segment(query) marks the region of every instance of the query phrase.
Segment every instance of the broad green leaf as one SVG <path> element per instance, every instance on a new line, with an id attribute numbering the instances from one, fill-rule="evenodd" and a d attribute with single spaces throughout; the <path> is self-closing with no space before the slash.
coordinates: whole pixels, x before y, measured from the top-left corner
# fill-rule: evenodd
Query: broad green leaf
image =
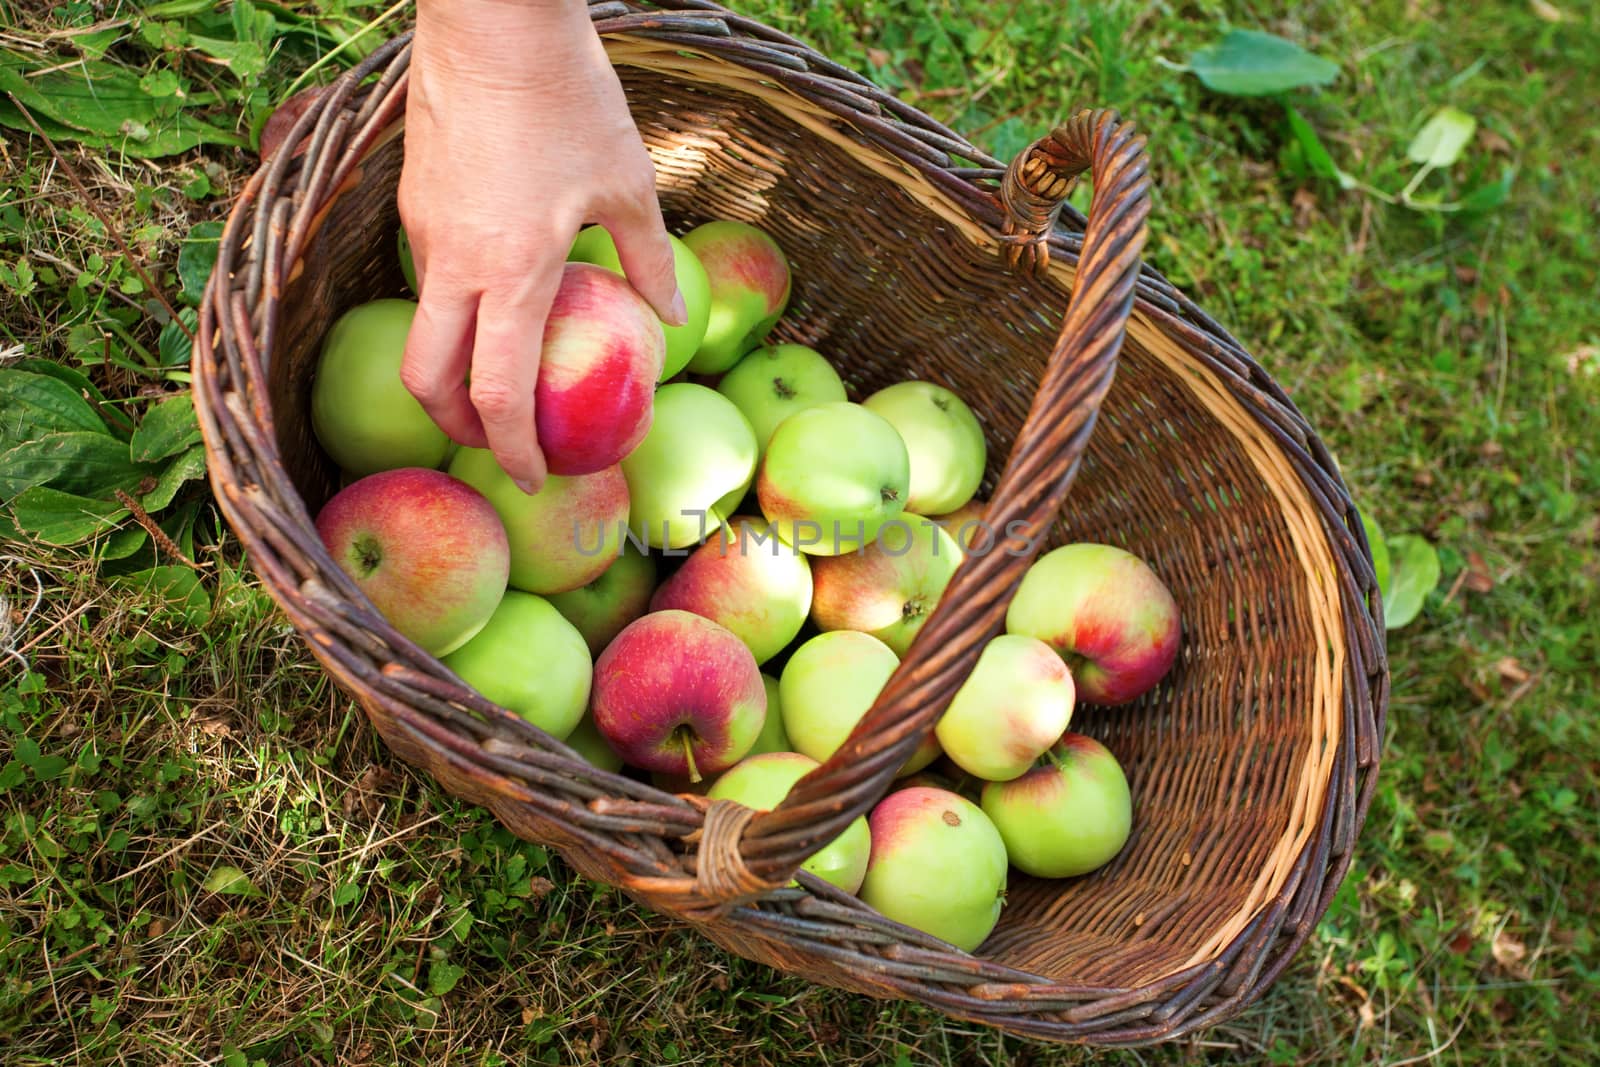
<path id="1" fill-rule="evenodd" d="M 215 894 L 254 896 L 260 895 L 261 891 L 257 889 L 243 871 L 231 865 L 224 865 L 214 868 L 205 880 L 204 889 Z"/>
<path id="2" fill-rule="evenodd" d="M 167 507 L 186 482 L 204 476 L 207 467 L 204 444 L 195 444 L 169 463 L 157 477 L 155 487 L 140 498 L 140 503 L 148 512 L 155 512 Z"/>
<path id="3" fill-rule="evenodd" d="M 1390 631 L 1405 626 L 1419 615 L 1426 597 L 1439 585 L 1441 570 L 1438 555 L 1434 547 L 1418 535 L 1398 535 L 1387 539 L 1391 561 L 1391 590 L 1385 601 L 1385 625 Z"/>
<path id="4" fill-rule="evenodd" d="M 1456 108 L 1447 106 L 1435 113 L 1416 135 L 1407 150 L 1407 157 L 1414 162 L 1436 168 L 1448 167 L 1456 161 L 1476 131 L 1476 118 Z"/>
<path id="5" fill-rule="evenodd" d="M 1381 528 L 1370 512 L 1362 511 L 1361 516 L 1373 562 L 1381 597 L 1388 599 L 1391 577 L 1391 559 L 1388 546 Z"/>
<path id="6" fill-rule="evenodd" d="M 188 326 L 190 333 L 184 332 L 177 320 L 169 320 L 163 327 L 159 335 L 157 351 L 161 366 L 169 368 L 182 366 L 190 362 L 192 355 L 192 343 L 189 337 L 197 325 L 197 317 L 191 308 L 181 308 L 178 313 L 184 324 Z"/>
<path id="7" fill-rule="evenodd" d="M 450 993 L 466 972 L 466 968 L 437 959 L 429 965 L 429 988 L 434 995 L 441 996 Z"/>
<path id="8" fill-rule="evenodd" d="M 179 565 L 163 565 L 115 578 L 116 584 L 148 594 L 163 597 L 171 609 L 179 613 L 191 626 L 200 627 L 206 623 L 211 613 L 211 602 L 209 594 L 193 569 Z"/>
<path id="9" fill-rule="evenodd" d="M 145 478 L 157 474 L 156 468 L 132 462 L 126 444 L 105 433 L 76 431 L 52 433 L 17 445 L 0 455 L 0 502 L 6 502 L 32 486 L 46 486 L 82 496 L 104 499 L 112 497 L 115 489 L 134 492 Z"/>
<path id="10" fill-rule="evenodd" d="M 1187 65 L 1205 86 L 1217 92 L 1237 96 L 1256 96 L 1276 94 L 1297 88 L 1321 85 L 1333 80 L 1340 73 L 1337 64 L 1309 52 L 1293 42 L 1271 34 L 1246 30 L 1232 30 L 1215 43 L 1192 54 Z"/>
<path id="11" fill-rule="evenodd" d="M 221 221 L 204 221 L 196 224 L 187 235 L 179 252 L 177 267 L 182 287 L 181 292 L 183 299 L 191 305 L 198 306 L 202 299 L 204 289 L 218 257 L 219 245 L 224 226 Z"/>
<path id="12" fill-rule="evenodd" d="M 107 402 L 106 397 L 90 379 L 79 370 L 54 360 L 29 357 L 11 364 L 11 369 L 29 372 L 58 380 L 69 386 L 78 395 L 86 400 L 98 413 Z M 129 430 L 123 428 L 121 424 L 113 420 L 110 424 L 111 431 L 123 439 L 127 438 Z"/>
<path id="13" fill-rule="evenodd" d="M 200 51 L 224 62 L 232 73 L 242 81 L 251 80 L 263 72 L 267 65 L 267 54 L 261 44 L 250 40 L 241 41 L 210 37 L 195 34 L 190 37 L 190 45 Z"/>
<path id="14" fill-rule="evenodd" d="M 96 556 L 102 563 L 127 559 L 144 547 L 149 539 L 149 534 L 143 527 L 135 523 L 131 523 L 110 533 L 101 546 Z"/>
<path id="15" fill-rule="evenodd" d="M 18 443 L 53 432 L 63 431 L 108 432 L 104 422 L 91 404 L 68 384 L 58 378 L 13 368 L 0 368 L 0 450 L 8 449 Z"/>
<path id="16" fill-rule="evenodd" d="M 69 546 L 82 543 L 105 531 L 127 517 L 128 511 L 119 502 L 89 498 L 41 486 L 35 486 L 22 491 L 9 505 L 18 528 L 48 544 L 59 546 Z"/>
<path id="17" fill-rule="evenodd" d="M 17 56 L 0 50 L 0 101 L 9 91 L 35 116 L 52 136 L 118 150 L 134 157 L 153 158 L 185 152 L 201 144 L 243 145 L 244 140 L 231 131 L 215 127 L 185 110 L 175 97 L 153 97 L 140 86 L 141 74 L 115 63 L 89 60 L 35 76 Z M 8 108 L 0 108 L 0 123 L 26 130 L 31 128 L 24 117 L 7 101 Z"/>
<path id="18" fill-rule="evenodd" d="M 1300 147 L 1307 166 L 1313 175 L 1338 180 L 1341 176 L 1340 170 L 1323 144 L 1315 130 L 1294 107 L 1286 107 L 1286 114 L 1291 133 Z"/>
<path id="19" fill-rule="evenodd" d="M 191 393 L 185 392 L 167 398 L 149 408 L 129 443 L 131 458 L 137 462 L 155 462 L 176 454 L 201 440 Z"/>

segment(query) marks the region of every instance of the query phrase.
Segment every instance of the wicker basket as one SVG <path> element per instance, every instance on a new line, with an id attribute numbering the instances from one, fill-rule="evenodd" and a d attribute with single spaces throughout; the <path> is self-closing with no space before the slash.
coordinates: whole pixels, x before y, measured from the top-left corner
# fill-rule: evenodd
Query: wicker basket
<path id="1" fill-rule="evenodd" d="M 1175 592 L 1186 625 L 1180 663 L 1159 689 L 1130 709 L 1081 708 L 1074 726 L 1104 741 L 1126 766 L 1136 805 L 1133 839 L 1113 863 L 1071 881 L 1014 876 L 999 928 L 971 955 L 892 922 L 808 875 L 784 888 L 801 861 L 879 799 L 998 628 L 1027 558 L 1000 550 L 968 560 L 861 728 L 778 809 L 754 817 L 737 805 L 672 795 L 589 766 L 559 742 L 478 697 L 380 618 L 322 548 L 310 520 L 337 477 L 309 432 L 308 389 L 322 331 L 346 307 L 402 290 L 393 252 L 408 41 L 394 40 L 314 101 L 233 207 L 202 313 L 194 383 L 218 501 L 264 583 L 332 675 L 361 701 L 388 746 L 457 795 L 486 806 L 519 835 L 555 847 L 575 869 L 699 930 L 730 951 L 827 985 L 930 1004 L 954 1016 L 1052 1040 L 1134 1045 L 1172 1037 L 1233 1015 L 1279 975 L 1339 886 L 1373 789 L 1388 686 L 1379 599 L 1362 526 L 1330 456 L 1283 392 L 1218 325 L 1139 261 L 1149 197 L 1143 141 L 1111 113 L 1084 113 L 1023 153 L 1009 168 L 795 40 L 699 0 L 591 5 L 656 165 L 663 208 L 677 231 L 715 216 L 756 221 L 777 235 L 796 268 L 792 309 L 779 332 L 829 354 L 855 397 L 908 376 L 936 380 L 974 400 L 995 458 L 985 483 L 994 528 L 1049 529 L 1047 544 L 1100 539 L 1145 557 Z M 1090 169 L 1095 193 L 1087 223 L 1063 205 L 1072 174 Z"/>

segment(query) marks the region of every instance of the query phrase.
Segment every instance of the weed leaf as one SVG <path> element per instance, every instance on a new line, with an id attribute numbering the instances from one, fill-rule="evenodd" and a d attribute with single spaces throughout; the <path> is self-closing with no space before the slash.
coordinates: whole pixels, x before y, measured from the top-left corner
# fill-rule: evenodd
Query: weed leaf
<path id="1" fill-rule="evenodd" d="M 35 486 L 22 491 L 11 503 L 10 508 L 15 522 L 21 530 L 48 544 L 62 547 L 76 545 L 92 538 L 127 516 L 127 510 L 119 502 L 90 498 L 42 486 Z"/>
<path id="2" fill-rule="evenodd" d="M 1448 167 L 1458 159 L 1475 132 L 1477 123 L 1474 117 L 1456 108 L 1447 106 L 1436 112 L 1420 130 L 1407 149 L 1407 156 L 1411 161 L 1434 168 Z"/>
<path id="3" fill-rule="evenodd" d="M 1434 547 L 1418 535 L 1398 535 L 1388 539 L 1388 548 L 1391 559 L 1391 588 L 1385 599 L 1385 625 L 1390 631 L 1407 625 L 1420 613 L 1425 599 L 1439 584 L 1441 573 L 1439 557 Z"/>
<path id="4" fill-rule="evenodd" d="M 196 418 L 191 394 L 186 392 L 168 398 L 150 407 L 130 440 L 129 446 L 131 458 L 137 462 L 155 462 L 173 455 L 200 441 L 201 437 Z"/>
<path id="5" fill-rule="evenodd" d="M 12 368 L 0 369 L 0 451 L 48 433 L 64 431 L 80 431 L 107 434 L 107 427 L 92 405 L 68 384 L 58 378 Z"/>
<path id="6" fill-rule="evenodd" d="M 1298 88 L 1321 85 L 1332 81 L 1339 73 L 1338 65 L 1278 36 L 1257 31 L 1232 30 L 1215 43 L 1189 56 L 1188 67 L 1206 87 L 1216 92 L 1236 96 L 1258 96 L 1275 94 Z"/>
<path id="7" fill-rule="evenodd" d="M 115 488 L 133 492 L 145 478 L 157 473 L 153 467 L 132 461 L 126 444 L 103 432 L 70 431 L 53 433 L 20 443 L 0 455 L 0 503 L 7 502 L 28 488 L 46 486 L 79 495 L 104 499 L 111 497 Z"/>

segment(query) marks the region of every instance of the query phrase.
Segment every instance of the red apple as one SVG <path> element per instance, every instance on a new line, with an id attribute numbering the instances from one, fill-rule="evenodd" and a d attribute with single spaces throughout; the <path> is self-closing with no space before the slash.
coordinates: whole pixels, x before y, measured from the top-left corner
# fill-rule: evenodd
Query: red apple
<path id="1" fill-rule="evenodd" d="M 504 596 L 509 568 L 509 551 L 505 529 L 491 504 L 471 486 L 442 472 L 423 468 L 401 468 L 364 477 L 333 496 L 317 515 L 316 530 L 332 557 L 397 631 L 433 655 L 442 656 L 460 647 L 485 626 Z"/>
<path id="2" fill-rule="evenodd" d="M 680 609 L 690 611 L 722 624 L 747 644 L 759 665 L 778 653 L 796 637 L 804 623 L 812 600 L 812 573 L 805 556 L 779 541 L 766 519 L 737 515 L 704 542 L 655 593 L 651 600 L 650 610 Z"/>
<path id="3" fill-rule="evenodd" d="M 1115 546 L 1083 543 L 1059 547 L 1036 561 L 1026 572 L 1008 609 L 1005 626 L 1010 633 L 1038 637 L 1065 658 L 1082 701 L 1103 705 L 1129 703 L 1155 686 L 1173 665 L 1179 648 L 1180 622 L 1176 601 L 1158 576 L 1141 559 Z"/>
<path id="4" fill-rule="evenodd" d="M 792 288 L 789 264 L 774 239 L 758 228 L 738 221 L 712 221 L 692 229 L 682 240 L 704 266 L 710 286 L 711 308 L 705 336 L 687 368 L 694 373 L 715 374 L 728 370 L 745 354 L 760 344 L 787 306 Z"/>
<path id="5" fill-rule="evenodd" d="M 551 475 L 537 493 L 529 496 L 510 479 L 487 449 L 459 448 L 448 472 L 478 490 L 489 500 L 503 523 L 510 542 L 510 586 L 543 595 L 576 589 L 598 579 L 620 555 L 630 506 L 629 488 L 620 466 L 612 466 L 592 473 L 570 477 Z"/>
<path id="6" fill-rule="evenodd" d="M 661 323 L 648 303 L 620 275 L 587 263 L 567 263 L 545 325 L 535 397 L 537 435 L 551 474 L 570 476 L 593 473 L 614 466 L 638 445 L 650 428 L 654 388 L 665 359 L 665 340 Z"/>
<path id="7" fill-rule="evenodd" d="M 812 619 L 822 631 L 855 630 L 872 634 L 885 642 L 900 657 L 904 657 L 917 633 L 939 602 L 945 588 L 962 560 L 962 552 L 952 537 L 932 521 L 908 512 L 882 526 L 877 539 L 860 551 L 839 555 L 814 557 L 812 564 L 815 589 L 811 611 Z"/>
<path id="8" fill-rule="evenodd" d="M 595 667 L 591 704 L 595 723 L 612 748 L 628 763 L 648 771 L 688 775 L 693 782 L 733 765 L 749 751 L 763 727 L 766 713 L 765 689 L 755 659 L 740 639 L 719 624 L 687 611 L 671 610 L 650 613 L 625 627 L 602 653 Z"/>

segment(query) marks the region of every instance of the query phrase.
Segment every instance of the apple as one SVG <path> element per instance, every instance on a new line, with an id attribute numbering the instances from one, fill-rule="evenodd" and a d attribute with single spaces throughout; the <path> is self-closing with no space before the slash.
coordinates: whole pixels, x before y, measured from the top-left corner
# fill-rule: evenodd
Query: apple
<path id="1" fill-rule="evenodd" d="M 755 472 L 757 450 L 755 436 L 748 421 L 729 400 L 708 387 L 692 383 L 674 383 L 660 387 L 656 393 L 654 423 L 642 443 L 621 463 L 630 494 L 629 526 L 638 541 L 652 548 L 677 549 L 700 542 L 726 519 L 748 489 Z"/>
<path id="2" fill-rule="evenodd" d="M 794 750 L 821 762 L 832 756 L 862 719 L 900 662 L 887 644 L 870 635 L 855 631 L 841 630 L 817 635 L 798 647 L 783 668 L 779 683 L 780 703 L 784 728 Z M 932 733 L 899 771 L 900 776 L 914 774 L 938 757 L 940 750 Z"/>
<path id="3" fill-rule="evenodd" d="M 682 238 L 685 244 L 695 253 L 707 273 L 710 295 L 710 311 L 705 336 L 687 368 L 697 374 L 717 374 L 729 369 L 746 353 L 761 343 L 785 310 L 791 294 L 791 277 L 788 263 L 777 243 L 759 228 L 738 221 L 714 221 L 697 226 Z"/>
<path id="4" fill-rule="evenodd" d="M 1046 762 L 1012 781 L 991 783 L 983 788 L 982 807 L 1000 832 L 1013 865 L 1025 873 L 1046 878 L 1071 877 L 1095 870 L 1116 856 L 1130 836 L 1132 821 L 1131 797 L 1127 779 L 1118 761 L 1104 745 L 1084 735 L 1068 732 L 1046 755 Z"/>
<path id="5" fill-rule="evenodd" d="M 824 403 L 846 401 L 847 395 L 840 377 L 828 361 L 813 349 L 799 344 L 779 344 L 760 347 L 747 354 L 719 380 L 717 390 L 732 401 L 752 424 L 762 456 L 773 432 L 784 419 L 798 411 Z"/>
<path id="6" fill-rule="evenodd" d="M 991 781 L 1008 781 L 1022 775 L 1066 732 L 1074 709 L 1075 687 L 1064 661 L 1040 639 L 1005 633 L 992 639 L 984 648 L 974 668 L 952 700 L 936 726 L 936 735 L 946 755 L 968 774 Z"/>
<path id="7" fill-rule="evenodd" d="M 597 657 L 622 628 L 646 613 L 656 582 L 656 563 L 650 556 L 624 547 L 623 553 L 598 576 L 583 586 L 549 595 L 550 602 L 583 635 L 592 655 Z"/>
<path id="8" fill-rule="evenodd" d="M 599 769 L 619 773 L 624 766 L 623 760 L 610 746 L 599 732 L 591 715 L 585 714 L 571 732 L 563 739 L 568 747 L 572 748 L 585 761 Z"/>
<path id="9" fill-rule="evenodd" d="M 985 470 L 987 454 L 983 429 L 967 403 L 947 388 L 925 381 L 905 381 L 882 389 L 863 401 L 863 406 L 886 419 L 902 435 L 910 458 L 910 487 L 905 506 L 909 510 L 926 515 L 950 512 L 967 503 L 977 491 Z"/>
<path id="10" fill-rule="evenodd" d="M 688 314 L 688 321 L 682 326 L 663 325 L 666 346 L 663 366 L 658 380 L 664 382 L 683 370 L 704 339 L 711 306 L 709 277 L 694 252 L 676 236 L 669 235 L 674 257 L 675 276 Z M 596 265 L 620 275 L 624 274 L 617 248 L 611 235 L 602 225 L 585 227 L 576 237 L 568 253 L 568 260 Z"/>
<path id="11" fill-rule="evenodd" d="M 690 611 L 668 610 L 648 614 L 625 627 L 600 656 L 595 668 L 592 707 L 596 725 L 613 749 L 628 763 L 648 771 L 688 775 L 692 781 L 728 768 L 748 753 L 762 729 L 766 713 L 765 692 L 756 662 L 746 646 L 727 629 Z"/>
<path id="12" fill-rule="evenodd" d="M 476 489 L 442 472 L 423 468 L 404 468 L 363 477 L 333 496 L 316 516 L 316 529 L 328 552 L 396 631 L 437 657 L 462 646 L 487 623 L 504 595 L 509 565 L 507 535 L 491 504 Z"/>
<path id="13" fill-rule="evenodd" d="M 883 525 L 876 540 L 861 551 L 835 556 L 817 556 L 812 564 L 815 587 L 811 616 L 821 630 L 858 630 L 882 639 L 899 657 L 904 657 L 960 564 L 963 554 L 952 537 L 934 522 L 907 512 Z"/>
<path id="14" fill-rule="evenodd" d="M 764 726 L 746 757 L 767 753 L 792 751 L 792 747 L 783 725 L 781 710 L 781 702 L 778 680 L 763 672 L 761 676 L 767 699 L 767 711 Z"/>
<path id="15" fill-rule="evenodd" d="M 705 796 L 720 776 L 716 774 L 704 775 L 692 779 L 688 773 L 679 774 L 660 772 L 652 772 L 649 777 L 652 785 L 663 792 L 674 794 L 688 794 Z"/>
<path id="16" fill-rule="evenodd" d="M 444 664 L 487 699 L 515 713 L 559 740 L 568 736 L 583 717 L 591 689 L 592 659 L 582 636 L 545 598 L 529 593 L 508 589 L 491 618 L 475 636 L 443 659 Z"/>
<path id="17" fill-rule="evenodd" d="M 487 449 L 460 448 L 448 472 L 480 491 L 494 507 L 509 537 L 511 556 L 510 586 L 542 595 L 574 590 L 599 578 L 620 555 L 629 508 L 628 485 L 618 465 L 576 477 L 550 476 L 538 492 L 530 496 L 514 483 Z"/>
<path id="18" fill-rule="evenodd" d="M 311 392 L 312 426 L 318 441 L 337 466 L 357 477 L 391 469 L 416 467 L 435 468 L 441 464 L 450 440 L 400 381 L 400 372 L 406 341 L 418 305 L 402 299 L 382 299 L 354 307 L 340 316 L 324 337 Z"/>
<path id="19" fill-rule="evenodd" d="M 398 229 L 397 240 L 398 257 L 401 270 L 407 285 L 414 296 L 419 295 L 419 287 L 414 263 L 414 259 L 408 236 L 403 226 Z"/>
<path id="20" fill-rule="evenodd" d="M 884 523 L 899 516 L 904 509 L 909 481 L 909 462 L 904 444 L 891 424 L 858 404 L 834 401 L 802 410 L 786 418 L 772 434 L 757 482 L 759 506 L 788 544 L 813 555 L 838 555 L 870 545 Z"/>
<path id="21" fill-rule="evenodd" d="M 1008 608 L 1005 625 L 1008 632 L 1041 638 L 1063 657 L 1071 671 L 1079 697 L 1090 704 L 1115 705 L 1130 702 L 1154 687 L 1174 664 L 1179 646 L 1180 622 L 1178 608 L 1168 588 L 1141 559 L 1115 546 L 1080 543 L 1059 547 L 1037 560 L 1026 572 Z"/>
<path id="22" fill-rule="evenodd" d="M 654 592 L 649 610 L 682 609 L 713 620 L 735 633 L 750 649 L 759 665 L 785 648 L 799 633 L 812 603 L 812 572 L 805 556 L 779 541 L 764 518 L 736 515 L 688 557 L 681 567 Z"/>
<path id="23" fill-rule="evenodd" d="M 567 263 L 545 323 L 535 395 L 535 418 L 538 439 L 551 474 L 569 476 L 593 473 L 615 465 L 640 443 L 651 424 L 653 391 L 665 361 L 665 340 L 662 324 L 649 304 L 619 275 L 588 263 Z"/>
<path id="24" fill-rule="evenodd" d="M 987 527 L 986 516 L 988 501 L 975 497 L 960 507 L 942 515 L 930 516 L 931 520 L 941 526 L 957 543 L 963 552 L 982 554 L 992 551 L 999 543 L 999 536 Z"/>
<path id="25" fill-rule="evenodd" d="M 706 794 L 709 798 L 734 800 L 757 811 L 768 811 L 778 806 L 801 778 L 820 765 L 816 760 L 795 752 L 774 752 L 749 756 L 724 773 Z M 848 893 L 856 894 L 864 877 L 870 853 L 871 842 L 866 817 L 857 817 L 836 837 L 804 862 L 802 868 Z"/>
<path id="26" fill-rule="evenodd" d="M 955 793 L 935 788 L 909 788 L 890 792 L 869 814 L 871 851 L 859 898 L 888 918 L 948 942 L 963 951 L 973 951 L 988 937 L 999 920 L 1007 882 L 1007 852 L 1000 833 L 982 809 Z"/>

